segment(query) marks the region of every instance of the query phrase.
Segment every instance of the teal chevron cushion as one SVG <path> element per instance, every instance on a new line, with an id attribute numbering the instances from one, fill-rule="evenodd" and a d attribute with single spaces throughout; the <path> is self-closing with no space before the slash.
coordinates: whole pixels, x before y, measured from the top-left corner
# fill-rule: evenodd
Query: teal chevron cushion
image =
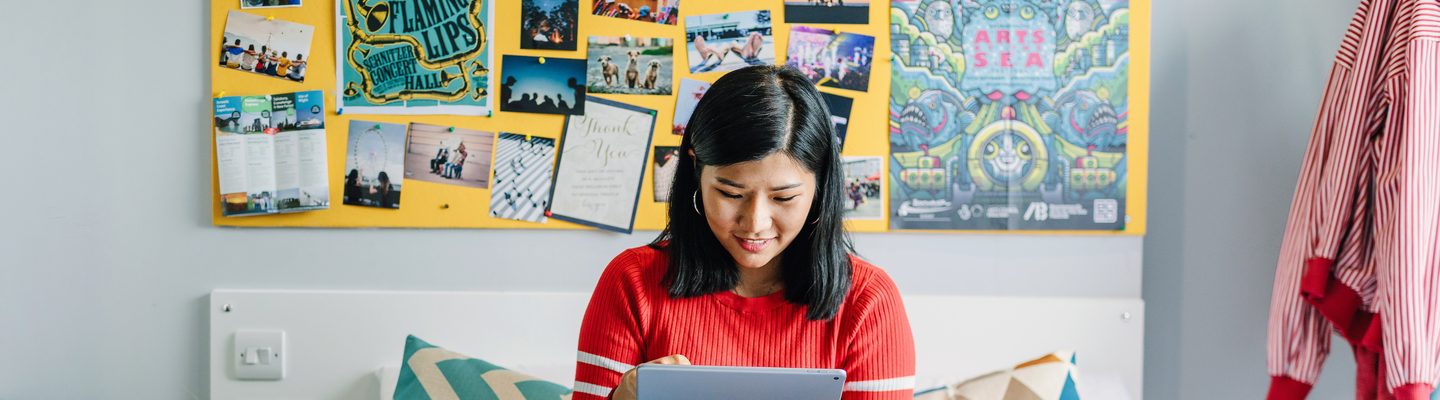
<path id="1" fill-rule="evenodd" d="M 479 359 L 460 354 L 430 344 L 410 334 L 406 340 L 404 356 L 394 395 L 394 400 L 418 400 L 483 399 L 487 400 L 538 399 L 571 399 L 571 390 L 560 385 L 511 371 Z"/>

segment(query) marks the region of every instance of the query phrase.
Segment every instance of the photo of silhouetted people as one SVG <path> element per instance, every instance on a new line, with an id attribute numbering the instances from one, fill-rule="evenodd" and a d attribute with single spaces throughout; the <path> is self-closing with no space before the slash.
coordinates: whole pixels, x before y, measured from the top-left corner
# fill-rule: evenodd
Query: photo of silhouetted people
<path id="1" fill-rule="evenodd" d="M 583 115 L 585 102 L 585 60 L 560 58 L 544 57 L 544 63 L 539 62 L 542 58 L 506 55 L 503 59 L 501 72 L 504 76 L 501 90 L 500 111 L 508 111 L 553 114 Z"/>

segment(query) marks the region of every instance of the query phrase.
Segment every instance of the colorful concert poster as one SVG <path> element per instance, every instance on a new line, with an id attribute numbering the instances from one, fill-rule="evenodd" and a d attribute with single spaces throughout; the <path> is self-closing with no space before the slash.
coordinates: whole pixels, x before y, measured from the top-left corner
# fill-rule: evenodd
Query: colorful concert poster
<path id="1" fill-rule="evenodd" d="M 426 114 L 487 115 L 490 111 L 489 74 L 493 61 L 491 20 L 493 4 L 485 0 L 422 1 L 380 0 L 338 0 L 337 5 L 337 113 L 372 114 Z"/>
<path id="2" fill-rule="evenodd" d="M 978 0 L 961 6 L 950 0 L 894 0 L 891 4 L 891 46 L 893 50 L 890 102 L 890 225 L 893 230 L 1124 230 L 1126 222 L 1130 2 L 1126 0 L 1070 0 L 1059 3 L 1030 0 Z"/>

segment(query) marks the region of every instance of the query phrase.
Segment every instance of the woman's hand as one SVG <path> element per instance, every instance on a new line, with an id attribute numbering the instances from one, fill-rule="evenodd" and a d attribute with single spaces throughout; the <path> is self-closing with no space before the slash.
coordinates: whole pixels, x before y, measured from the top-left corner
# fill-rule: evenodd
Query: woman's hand
<path id="1" fill-rule="evenodd" d="M 637 397 L 637 382 L 636 377 L 637 369 L 633 368 L 622 375 L 619 385 L 612 392 L 610 398 L 614 400 L 635 400 Z M 680 365 L 691 365 L 690 361 L 684 356 L 680 354 L 675 354 L 646 362 L 645 364 Z"/>

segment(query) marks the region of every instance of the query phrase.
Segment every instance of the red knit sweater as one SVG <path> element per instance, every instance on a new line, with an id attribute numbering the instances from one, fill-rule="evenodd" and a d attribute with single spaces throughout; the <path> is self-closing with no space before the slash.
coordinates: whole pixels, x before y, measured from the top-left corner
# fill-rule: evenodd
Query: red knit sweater
<path id="1" fill-rule="evenodd" d="M 669 261 L 664 251 L 640 246 L 619 254 L 603 272 L 586 311 L 580 332 L 574 400 L 605 399 L 619 382 L 621 375 L 639 363 L 674 354 L 683 354 L 695 365 L 747 366 L 844 369 L 848 374 L 843 399 L 908 399 L 913 397 L 915 360 L 913 338 L 899 292 L 891 279 L 880 269 L 852 255 L 852 287 L 832 320 L 812 321 L 805 319 L 805 306 L 787 303 L 782 291 L 759 298 L 745 298 L 729 291 L 682 299 L 670 298 L 662 282 Z"/>

